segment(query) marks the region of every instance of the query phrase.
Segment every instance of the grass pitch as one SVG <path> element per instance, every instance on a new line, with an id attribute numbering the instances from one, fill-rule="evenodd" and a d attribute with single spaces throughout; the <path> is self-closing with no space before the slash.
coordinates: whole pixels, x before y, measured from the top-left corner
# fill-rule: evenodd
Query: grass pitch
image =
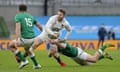
<path id="1" fill-rule="evenodd" d="M 12 52 L 8 51 L 0 51 L 0 72 L 119 72 L 120 70 L 120 50 L 109 50 L 108 52 L 113 56 L 114 60 L 113 61 L 107 60 L 109 59 L 104 59 L 100 61 L 99 60 L 96 64 L 89 66 L 81 66 L 77 64 L 71 59 L 65 56 L 61 55 L 62 61 L 63 59 L 65 63 L 66 61 L 67 67 L 62 67 L 58 64 L 54 58 L 49 58 L 47 54 L 47 51 L 35 51 L 37 60 L 38 60 L 39 64 L 43 65 L 42 66 L 42 68 L 40 69 L 33 69 L 33 64 L 28 56 L 28 58 L 27 58 L 29 61 L 29 65 L 28 65 L 22 69 L 20 71 L 18 68 L 19 64 L 16 61 L 14 57 L 14 54 Z M 94 50 L 90 50 L 86 52 L 89 52 L 87 53 L 94 54 L 95 51 Z"/>

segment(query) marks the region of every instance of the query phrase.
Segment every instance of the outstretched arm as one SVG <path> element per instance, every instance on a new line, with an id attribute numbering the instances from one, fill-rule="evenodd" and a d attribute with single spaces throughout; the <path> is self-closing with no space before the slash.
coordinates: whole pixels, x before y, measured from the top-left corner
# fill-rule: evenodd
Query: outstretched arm
<path id="1" fill-rule="evenodd" d="M 55 44 L 59 47 L 62 48 L 66 48 L 66 45 L 65 40 L 59 39 L 51 39 L 50 42 L 51 44 Z"/>

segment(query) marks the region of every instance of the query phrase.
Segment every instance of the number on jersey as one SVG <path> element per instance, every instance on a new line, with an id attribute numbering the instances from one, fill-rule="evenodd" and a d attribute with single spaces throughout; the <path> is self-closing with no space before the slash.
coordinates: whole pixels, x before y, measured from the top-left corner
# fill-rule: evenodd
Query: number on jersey
<path id="1" fill-rule="evenodd" d="M 26 24 L 27 26 L 31 27 L 32 26 L 32 22 L 31 18 L 25 18 Z"/>

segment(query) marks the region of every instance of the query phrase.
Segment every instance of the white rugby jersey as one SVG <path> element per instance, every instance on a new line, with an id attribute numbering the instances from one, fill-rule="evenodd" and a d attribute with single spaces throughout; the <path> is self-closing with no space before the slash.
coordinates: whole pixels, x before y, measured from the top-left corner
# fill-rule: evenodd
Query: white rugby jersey
<path id="1" fill-rule="evenodd" d="M 69 36 L 72 30 L 71 26 L 70 25 L 66 19 L 65 18 L 61 21 L 58 21 L 58 17 L 57 19 L 58 15 L 55 15 L 51 17 L 50 18 L 47 23 L 45 27 L 45 30 L 48 34 L 53 35 L 55 33 L 61 34 L 60 33 L 60 32 L 64 27 L 67 31 L 67 32 L 64 38 L 64 39 L 68 39 Z"/>

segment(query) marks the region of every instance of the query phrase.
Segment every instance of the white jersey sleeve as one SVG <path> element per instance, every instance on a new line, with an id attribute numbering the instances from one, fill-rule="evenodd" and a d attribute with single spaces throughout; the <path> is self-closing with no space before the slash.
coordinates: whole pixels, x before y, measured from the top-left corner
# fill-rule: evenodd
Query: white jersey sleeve
<path id="1" fill-rule="evenodd" d="M 64 39 L 68 39 L 68 38 L 70 35 L 72 31 L 72 28 L 67 20 L 65 18 L 65 28 L 67 31 L 66 35 L 65 35 Z"/>
<path id="2" fill-rule="evenodd" d="M 47 23 L 45 27 L 45 30 L 48 34 L 53 35 L 54 33 L 51 29 L 53 25 L 55 22 L 55 17 L 54 16 L 50 18 Z"/>

